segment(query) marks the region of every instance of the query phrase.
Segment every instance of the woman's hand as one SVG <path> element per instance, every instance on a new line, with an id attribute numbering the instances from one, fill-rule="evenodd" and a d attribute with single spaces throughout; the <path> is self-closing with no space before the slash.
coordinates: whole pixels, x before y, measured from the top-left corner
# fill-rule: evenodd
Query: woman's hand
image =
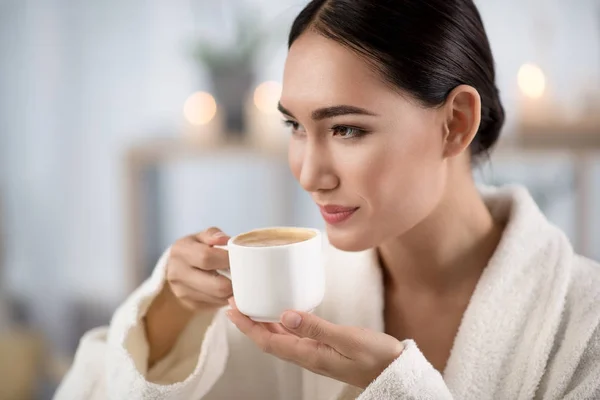
<path id="1" fill-rule="evenodd" d="M 144 317 L 146 334 L 149 345 L 149 356 L 148 363 L 150 367 L 169 352 L 183 330 L 197 311 L 213 312 L 218 308 L 227 304 L 227 300 L 232 296 L 232 288 L 230 280 L 218 274 L 215 270 L 229 268 L 228 253 L 224 250 L 212 247 L 216 245 L 225 245 L 229 237 L 217 228 L 210 228 L 202 232 L 182 238 L 172 245 L 167 263 L 166 282 L 161 292 L 153 301 Z"/>
<path id="2" fill-rule="evenodd" d="M 308 313 L 288 311 L 281 316 L 282 324 L 267 324 L 254 322 L 236 309 L 234 303 L 230 302 L 232 309 L 227 312 L 229 319 L 262 350 L 284 360 L 292 362 L 311 371 L 364 389 L 392 363 L 403 351 L 403 344 L 393 337 L 386 334 L 355 327 L 348 327 L 336 325 Z"/>
<path id="3" fill-rule="evenodd" d="M 229 268 L 229 260 L 227 251 L 212 246 L 217 245 L 225 245 L 230 238 L 218 228 L 210 228 L 200 233 L 182 238 L 173 244 L 170 251 L 170 257 L 168 261 L 166 278 L 170 290 L 181 304 L 186 308 L 193 311 L 209 308 L 218 308 L 226 305 L 233 292 L 230 280 L 215 271 Z"/>

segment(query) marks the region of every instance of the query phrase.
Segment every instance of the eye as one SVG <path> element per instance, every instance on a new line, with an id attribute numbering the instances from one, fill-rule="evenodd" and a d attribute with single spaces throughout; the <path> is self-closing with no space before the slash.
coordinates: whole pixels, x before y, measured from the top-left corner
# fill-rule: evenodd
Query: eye
<path id="1" fill-rule="evenodd" d="M 332 128 L 333 135 L 339 137 L 343 139 L 347 139 L 359 137 L 367 133 L 362 129 L 354 127 L 344 126 L 339 125 Z"/>
<path id="2" fill-rule="evenodd" d="M 297 130 L 299 126 L 300 125 L 296 122 L 291 120 L 283 120 L 282 122 L 284 125 L 285 126 L 292 129 L 293 130 Z"/>
<path id="3" fill-rule="evenodd" d="M 291 129 L 292 133 L 292 134 L 296 134 L 300 133 L 304 131 L 304 129 L 298 122 L 291 120 L 283 120 L 282 123 L 287 127 Z"/>

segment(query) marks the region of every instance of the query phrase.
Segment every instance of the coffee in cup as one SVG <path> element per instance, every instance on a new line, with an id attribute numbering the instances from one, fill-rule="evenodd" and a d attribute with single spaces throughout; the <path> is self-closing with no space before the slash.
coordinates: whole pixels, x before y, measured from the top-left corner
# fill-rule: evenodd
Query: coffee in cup
<path id="1" fill-rule="evenodd" d="M 306 241 L 316 236 L 314 231 L 301 228 L 269 228 L 267 229 L 261 229 L 238 235 L 235 239 L 233 243 L 240 246 L 251 247 L 267 247 L 287 245 Z"/>

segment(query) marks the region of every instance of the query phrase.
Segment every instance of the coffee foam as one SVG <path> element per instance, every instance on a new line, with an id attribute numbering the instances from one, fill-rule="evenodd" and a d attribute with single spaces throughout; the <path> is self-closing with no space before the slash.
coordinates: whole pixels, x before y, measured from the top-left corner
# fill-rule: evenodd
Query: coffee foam
<path id="1" fill-rule="evenodd" d="M 240 235 L 235 239 L 233 243 L 240 246 L 253 247 L 268 247 L 279 246 L 302 242 L 310 239 L 316 236 L 316 233 L 310 230 L 299 228 L 267 228 L 253 231 Z"/>

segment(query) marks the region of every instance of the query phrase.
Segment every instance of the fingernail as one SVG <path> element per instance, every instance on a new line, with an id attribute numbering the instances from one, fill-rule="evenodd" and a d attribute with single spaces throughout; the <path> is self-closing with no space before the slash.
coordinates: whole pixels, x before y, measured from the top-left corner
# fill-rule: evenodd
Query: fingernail
<path id="1" fill-rule="evenodd" d="M 291 329 L 295 329 L 299 327 L 302 321 L 302 317 L 298 314 L 294 312 L 288 311 L 282 315 L 282 321 L 283 325 Z"/>
<path id="2" fill-rule="evenodd" d="M 215 232 L 212 236 L 212 237 L 217 238 L 227 236 L 224 232 L 220 231 Z"/>

